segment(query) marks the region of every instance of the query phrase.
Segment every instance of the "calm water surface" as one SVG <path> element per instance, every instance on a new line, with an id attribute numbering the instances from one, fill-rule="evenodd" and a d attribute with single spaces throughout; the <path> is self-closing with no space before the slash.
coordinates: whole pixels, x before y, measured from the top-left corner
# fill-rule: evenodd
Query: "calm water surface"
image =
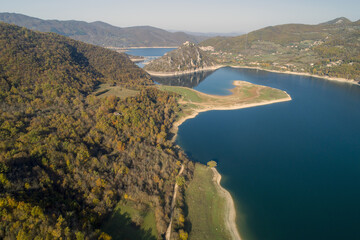
<path id="1" fill-rule="evenodd" d="M 147 60 L 143 62 L 136 63 L 140 68 L 144 67 L 144 62 L 146 62 L 162 56 L 166 53 L 175 49 L 176 48 L 139 48 L 137 49 L 130 49 L 126 51 L 126 53 L 131 55 L 138 56 L 143 56 L 147 58 Z"/>
<path id="2" fill-rule="evenodd" d="M 232 111 L 212 111 L 199 114 L 195 119 L 190 119 L 180 126 L 177 142 L 187 152 L 191 159 L 204 163 L 212 159 L 218 160 L 218 168 L 224 179 L 221 184 L 229 190 L 235 201 L 238 214 L 237 222 L 240 233 L 244 239 L 270 240 L 293 239 L 360 239 L 360 92 L 360 86 L 337 83 L 309 77 L 271 73 L 262 71 L 224 68 L 213 73 L 194 88 L 200 91 L 213 94 L 226 95 L 233 80 L 242 80 L 286 90 L 294 100 L 289 102 Z"/>
<path id="3" fill-rule="evenodd" d="M 188 120 L 179 127 L 177 142 L 187 153 L 192 160 L 204 163 L 212 159 L 218 160 L 218 170 L 223 176 L 222 184 L 233 196 L 237 210 L 237 224 L 242 238 L 246 240 L 333 239 L 360 239 L 360 86 L 328 81 L 309 77 L 271 73 L 262 71 L 228 68 L 222 68 L 200 79 L 194 89 L 210 94 L 227 95 L 234 80 L 241 80 L 277 88 L 287 91 L 293 99 L 292 101 L 245 109 L 228 111 L 213 111 L 201 113 L 195 118 Z"/>
<path id="4" fill-rule="evenodd" d="M 160 57 L 164 55 L 166 53 L 175 49 L 176 48 L 139 48 L 135 49 L 130 49 L 126 51 L 126 53 L 132 55 L 137 56 L 154 57 Z"/>

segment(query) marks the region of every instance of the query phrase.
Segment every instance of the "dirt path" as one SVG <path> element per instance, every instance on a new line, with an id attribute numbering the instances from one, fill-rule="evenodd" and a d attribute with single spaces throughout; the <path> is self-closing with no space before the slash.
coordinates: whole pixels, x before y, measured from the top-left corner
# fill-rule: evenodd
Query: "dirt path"
<path id="1" fill-rule="evenodd" d="M 176 202 L 177 192 L 178 188 L 178 184 L 176 182 L 174 188 L 174 193 L 171 205 L 170 222 L 166 232 L 165 237 L 166 240 L 170 240 L 171 236 L 171 232 L 173 217 L 173 212 Z M 180 170 L 177 176 L 180 176 L 182 173 L 184 169 L 184 165 L 182 165 Z"/>
<path id="2" fill-rule="evenodd" d="M 221 195 L 225 198 L 226 203 L 225 216 L 225 224 L 230 233 L 232 239 L 235 240 L 241 240 L 236 224 L 235 219 L 236 221 L 236 212 L 233 200 L 229 192 L 223 188 L 220 184 L 221 178 L 221 176 L 216 169 L 217 168 L 212 168 L 213 174 L 214 174 L 213 179 L 220 194 Z"/>

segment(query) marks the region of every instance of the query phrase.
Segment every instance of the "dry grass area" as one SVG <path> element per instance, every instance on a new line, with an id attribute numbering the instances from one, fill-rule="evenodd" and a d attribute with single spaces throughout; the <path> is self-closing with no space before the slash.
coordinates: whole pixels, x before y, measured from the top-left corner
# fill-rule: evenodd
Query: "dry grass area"
<path id="1" fill-rule="evenodd" d="M 197 103 L 191 102 L 194 104 L 204 108 L 215 108 L 213 109 L 222 108 L 230 108 L 236 106 L 255 103 L 259 103 L 265 101 L 269 101 L 276 100 L 289 97 L 286 92 L 276 89 L 264 86 L 258 85 L 243 81 L 234 81 L 235 88 L 231 89 L 232 94 L 227 96 L 222 96 L 210 95 L 198 92 L 197 93 L 202 100 L 202 101 Z"/>
<path id="2" fill-rule="evenodd" d="M 107 96 L 114 95 L 120 98 L 125 98 L 137 95 L 139 92 L 140 91 L 133 90 L 118 86 L 114 86 L 109 84 L 102 84 L 100 85 L 99 85 L 97 90 L 94 93 L 94 95 L 102 98 Z"/>

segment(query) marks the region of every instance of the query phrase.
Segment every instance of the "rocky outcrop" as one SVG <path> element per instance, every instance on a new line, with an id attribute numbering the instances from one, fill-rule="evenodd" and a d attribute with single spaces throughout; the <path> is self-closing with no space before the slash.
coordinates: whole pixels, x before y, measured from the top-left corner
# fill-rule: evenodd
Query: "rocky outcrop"
<path id="1" fill-rule="evenodd" d="M 197 71 L 216 68 L 218 62 L 209 54 L 200 49 L 198 46 L 193 43 L 187 41 L 177 49 L 167 53 L 163 57 L 156 59 L 152 61 L 143 68 L 150 73 L 154 72 L 161 73 L 169 73 L 188 72 Z"/>

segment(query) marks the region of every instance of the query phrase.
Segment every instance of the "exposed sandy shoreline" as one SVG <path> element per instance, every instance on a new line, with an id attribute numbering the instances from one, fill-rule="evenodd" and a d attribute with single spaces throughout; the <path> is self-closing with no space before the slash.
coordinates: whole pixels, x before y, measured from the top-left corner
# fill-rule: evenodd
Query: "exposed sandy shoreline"
<path id="1" fill-rule="evenodd" d="M 212 168 L 213 174 L 213 180 L 216 184 L 216 186 L 218 189 L 220 193 L 225 199 L 226 202 L 225 207 L 226 205 L 225 214 L 225 224 L 230 232 L 230 234 L 233 240 L 241 240 L 236 224 L 236 212 L 234 202 L 229 192 L 221 186 L 220 181 L 221 183 L 221 176 L 216 169 L 217 168 Z"/>
<path id="2" fill-rule="evenodd" d="M 265 105 L 282 102 L 291 101 L 292 99 L 289 94 L 286 93 L 288 97 L 286 98 L 275 100 L 265 101 L 257 103 L 240 104 L 236 104 L 228 107 L 212 107 L 200 109 L 193 109 L 193 113 L 189 115 L 183 117 L 174 123 L 171 132 L 175 133 L 172 139 L 173 143 L 176 139 L 179 126 L 187 120 L 190 119 L 195 118 L 199 113 L 208 111 L 217 110 L 234 110 L 259 106 Z"/>
<path id="3" fill-rule="evenodd" d="M 147 71 L 145 68 L 144 70 L 149 74 L 153 76 L 175 76 L 188 74 L 197 72 L 206 71 L 213 71 L 218 69 L 224 67 L 223 65 L 216 65 L 216 66 L 204 68 L 201 68 L 190 70 L 175 72 L 159 72 Z"/>
<path id="4" fill-rule="evenodd" d="M 131 61 L 135 63 L 142 62 L 146 60 L 147 59 L 139 58 L 130 58 Z"/>
<path id="5" fill-rule="evenodd" d="M 250 69 L 254 69 L 271 72 L 277 73 L 290 74 L 294 75 L 307 76 L 319 78 L 327 80 L 341 82 L 353 84 L 358 85 L 360 85 L 358 82 L 352 79 L 348 79 L 342 78 L 333 77 L 317 75 L 312 74 L 303 72 L 282 71 L 276 70 L 266 69 L 258 67 L 243 66 L 241 65 L 238 66 L 234 65 L 235 66 L 230 65 L 227 67 L 239 68 Z"/>
<path id="6" fill-rule="evenodd" d="M 126 49 L 141 49 L 152 48 L 156 49 L 154 48 L 177 48 L 180 46 L 157 46 L 153 47 L 133 47 L 123 48 Z"/>

